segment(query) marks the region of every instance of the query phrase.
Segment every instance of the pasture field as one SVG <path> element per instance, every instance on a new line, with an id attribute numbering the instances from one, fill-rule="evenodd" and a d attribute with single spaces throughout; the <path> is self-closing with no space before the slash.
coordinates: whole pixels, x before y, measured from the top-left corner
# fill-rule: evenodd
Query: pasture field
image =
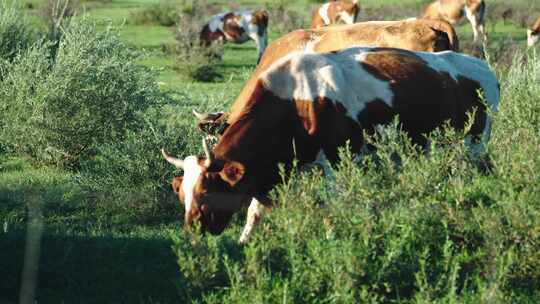
<path id="1" fill-rule="evenodd" d="M 175 42 L 174 28 L 134 20 L 137 13 L 160 5 L 182 3 L 186 7 L 194 1 L 158 0 L 79 0 L 83 13 L 74 17 L 59 43 L 38 43 L 49 29 L 42 17 L 45 0 L 20 0 L 17 17 L 7 18 L 8 4 L 0 5 L 0 180 L 0 303 L 17 303 L 22 284 L 26 242 L 33 237 L 41 236 L 36 303 L 540 303 L 540 51 L 525 49 L 526 35 L 524 25 L 540 13 L 540 1 L 517 1 L 488 0 L 488 59 L 500 78 L 502 95 L 489 148 L 493 169 L 488 174 L 465 156 L 461 133 L 433 133 L 434 146 L 429 156 L 418 155 L 396 128 L 389 127 L 379 140 L 377 160 L 367 159 L 362 165 L 354 164 L 345 152 L 332 180 L 325 180 L 317 172 L 296 173 L 272 192 L 279 206 L 266 216 L 248 246 L 237 243 L 246 212 L 239 213 L 221 236 L 200 236 L 183 230 L 183 212 L 169 186 L 172 176 L 181 174 L 160 159 L 160 147 L 181 156 L 203 152 L 191 109 L 211 111 L 228 109 L 256 65 L 256 44 L 226 45 L 223 60 L 216 65 L 220 78 L 213 82 L 195 82 L 175 68 L 175 59 L 167 47 Z M 360 0 L 366 11 L 360 20 L 405 18 L 419 15 L 426 0 Z M 300 16 L 306 26 L 315 1 L 241 0 L 234 4 L 219 0 L 206 1 L 213 10 L 233 6 L 283 8 Z M 463 51 L 469 53 L 472 35 L 468 22 L 457 26 Z M 10 19 L 15 25 L 24 20 L 31 33 L 6 28 Z M 271 22 L 288 22 L 270 17 L 270 41 L 282 35 Z M 12 41 L 20 53 L 3 52 Z M 511 16 L 503 21 L 502 13 L 512 7 Z M 77 151 L 77 159 L 68 158 L 68 151 Z M 84 138 L 81 130 L 97 136 Z M 401 159 L 401 167 L 395 165 L 396 154 Z M 57 60 L 46 61 L 51 52 Z"/>

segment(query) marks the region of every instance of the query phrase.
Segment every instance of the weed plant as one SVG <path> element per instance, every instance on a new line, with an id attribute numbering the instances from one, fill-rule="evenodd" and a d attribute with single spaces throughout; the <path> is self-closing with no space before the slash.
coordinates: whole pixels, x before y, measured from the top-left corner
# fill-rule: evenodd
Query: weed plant
<path id="1" fill-rule="evenodd" d="M 146 109 L 157 103 L 161 96 L 155 80 L 155 74 L 147 68 L 135 64 L 136 55 L 123 44 L 113 30 L 98 32 L 91 23 L 82 21 L 65 30 L 54 57 L 49 52 L 50 48 L 47 43 L 34 45 L 29 51 L 16 57 L 14 61 L 5 67 L 5 75 L 0 85 L 0 104 L 2 108 L 0 120 L 5 127 L 0 132 L 0 138 L 18 153 L 28 156 L 40 163 L 51 163 L 70 167 L 77 166 L 80 161 L 95 155 L 95 150 L 99 145 L 120 141 L 125 138 L 127 130 L 135 130 L 141 126 L 137 113 Z"/>
<path id="2" fill-rule="evenodd" d="M 18 55 L 23 52 L 36 42 L 37 36 L 34 29 L 28 19 L 26 15 L 22 13 L 16 4 L 12 4 L 2 1 L 0 4 L 0 67 L 3 66 L 2 62 L 11 61 Z M 0 79 L 2 76 L 4 71 L 0 70 Z"/>
<path id="3" fill-rule="evenodd" d="M 174 57 L 175 62 L 174 67 L 176 71 L 192 80 L 204 82 L 210 82 L 224 79 L 217 69 L 217 66 L 221 60 L 223 49 L 221 42 L 216 42 L 209 46 L 203 46 L 199 38 L 202 29 L 206 21 L 207 17 L 204 4 L 196 2 L 186 3 L 182 8 L 179 21 L 175 31 L 175 36 L 176 42 L 169 47 Z"/>

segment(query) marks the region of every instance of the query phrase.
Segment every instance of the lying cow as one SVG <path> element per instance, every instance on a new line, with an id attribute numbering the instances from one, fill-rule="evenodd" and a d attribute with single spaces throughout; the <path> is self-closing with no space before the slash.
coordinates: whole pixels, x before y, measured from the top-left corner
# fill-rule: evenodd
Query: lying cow
<path id="1" fill-rule="evenodd" d="M 351 1 L 335 1 L 326 3 L 317 8 L 314 12 L 312 18 L 311 28 L 318 28 L 341 23 L 348 24 L 352 24 L 356 22 L 360 12 L 360 6 L 357 0 Z"/>
<path id="2" fill-rule="evenodd" d="M 491 121 L 487 115 L 486 105 L 495 112 L 499 101 L 499 86 L 495 75 L 484 61 L 454 52 L 427 53 L 385 48 L 355 47 L 336 52 L 317 54 L 310 52 L 293 52 L 275 62 L 258 75 L 254 88 L 241 107 L 236 107 L 229 117 L 229 125 L 212 151 L 204 144 L 205 156 L 189 156 L 184 159 L 173 158 L 163 151 L 165 160 L 184 170 L 184 176 L 176 182 L 179 195 L 185 205 L 185 223 L 199 222 L 203 230 L 216 234 L 221 233 L 235 212 L 249 204 L 247 222 L 239 242 L 248 240 L 257 221 L 261 218 L 264 208 L 272 205 L 267 195 L 274 186 L 281 181 L 278 164 L 290 165 L 296 157 L 302 165 L 313 162 L 325 164 L 338 162 L 338 149 L 348 143 L 353 152 L 358 153 L 365 145 L 363 132 L 373 132 L 377 125 L 390 123 L 398 115 L 402 126 L 415 144 L 425 146 L 427 139 L 423 136 L 448 122 L 456 129 L 463 130 L 469 113 L 474 112 L 474 121 L 469 131 L 467 143 L 473 151 L 482 151 L 490 137 Z M 484 93 L 486 104 L 478 94 L 479 89 Z"/>
<path id="3" fill-rule="evenodd" d="M 487 40 L 484 25 L 485 27 L 485 12 L 486 6 L 484 0 L 437 0 L 427 6 L 424 12 L 424 18 L 431 19 L 440 19 L 445 20 L 454 25 L 458 23 L 464 14 L 471 24 L 473 32 L 475 45 L 479 45 Z M 484 41 L 479 41 L 481 37 Z"/>
<path id="4" fill-rule="evenodd" d="M 267 45 L 267 40 L 268 12 L 264 10 L 256 11 L 230 12 L 212 16 L 208 22 L 203 28 L 200 34 L 200 40 L 203 46 L 209 46 L 215 42 L 231 42 L 239 44 L 243 43 L 251 39 L 255 41 L 258 52 L 258 61 L 259 61 Z"/>
<path id="5" fill-rule="evenodd" d="M 533 24 L 527 31 L 528 42 L 528 46 L 531 47 L 539 40 L 540 36 L 540 15 Z"/>
<path id="6" fill-rule="evenodd" d="M 268 46 L 255 71 L 234 103 L 231 113 L 239 113 L 235 109 L 242 108 L 256 85 L 259 75 L 277 60 L 295 51 L 310 51 L 318 53 L 334 51 L 357 45 L 383 47 L 391 47 L 417 51 L 424 51 L 435 52 L 447 50 L 457 51 L 459 47 L 458 39 L 454 29 L 447 21 L 419 19 L 420 20 L 386 21 L 375 21 L 321 28 L 317 29 L 303 29 L 294 31 L 274 41 Z M 227 116 L 222 112 L 210 114 L 196 114 L 200 121 L 198 125 L 201 130 L 208 133 L 215 129 L 220 135 L 227 125 Z"/>

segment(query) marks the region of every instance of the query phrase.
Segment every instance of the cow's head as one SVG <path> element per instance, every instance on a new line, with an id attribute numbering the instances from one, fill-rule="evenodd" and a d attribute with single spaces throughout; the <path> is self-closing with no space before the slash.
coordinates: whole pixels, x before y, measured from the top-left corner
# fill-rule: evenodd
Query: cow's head
<path id="1" fill-rule="evenodd" d="M 251 199 L 240 184 L 245 172 L 245 167 L 240 163 L 232 161 L 221 161 L 215 160 L 204 139 L 203 144 L 205 152 L 205 157 L 191 156 L 182 159 L 171 157 L 162 149 L 162 156 L 170 163 L 184 171 L 183 177 L 175 177 L 172 183 L 173 191 L 177 193 L 180 201 L 185 206 L 185 225 L 190 226 L 196 223 L 200 223 L 202 232 L 208 231 L 213 234 L 218 234 L 222 232 L 230 221 L 233 214 Z"/>

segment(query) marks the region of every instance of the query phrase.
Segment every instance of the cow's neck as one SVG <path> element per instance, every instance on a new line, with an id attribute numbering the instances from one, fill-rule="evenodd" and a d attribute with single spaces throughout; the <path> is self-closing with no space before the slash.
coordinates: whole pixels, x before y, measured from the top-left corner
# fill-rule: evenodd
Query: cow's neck
<path id="1" fill-rule="evenodd" d="M 249 183 L 255 187 L 255 191 L 266 191 L 279 181 L 278 163 L 290 164 L 294 156 L 293 142 L 294 124 L 295 119 L 294 105 L 290 102 L 282 100 L 269 91 L 268 92 L 259 81 L 241 113 L 237 113 L 237 118 L 227 129 L 214 149 L 215 158 L 227 161 L 237 161 L 246 166 Z"/>

